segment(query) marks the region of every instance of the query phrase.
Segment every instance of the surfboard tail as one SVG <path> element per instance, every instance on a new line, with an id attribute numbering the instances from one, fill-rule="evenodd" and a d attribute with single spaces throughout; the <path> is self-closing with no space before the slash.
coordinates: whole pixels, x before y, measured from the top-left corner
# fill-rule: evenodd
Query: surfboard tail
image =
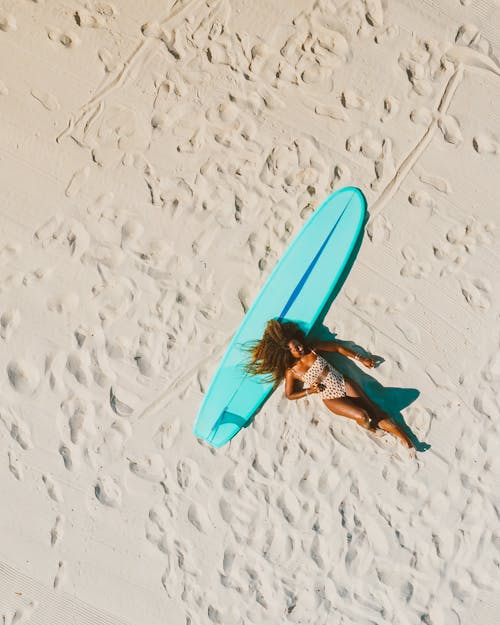
<path id="1" fill-rule="evenodd" d="M 218 447 L 226 442 L 243 427 L 246 425 L 247 420 L 237 414 L 224 409 L 214 424 L 207 439 L 207 441 Z M 225 439 L 218 444 L 217 439 Z"/>

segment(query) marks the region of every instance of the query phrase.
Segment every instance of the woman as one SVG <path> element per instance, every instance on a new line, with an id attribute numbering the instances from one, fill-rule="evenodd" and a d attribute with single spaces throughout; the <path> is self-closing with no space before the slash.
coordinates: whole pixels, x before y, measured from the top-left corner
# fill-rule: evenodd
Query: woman
<path id="1" fill-rule="evenodd" d="M 399 424 L 371 400 L 356 382 L 340 373 L 321 356 L 316 351 L 335 352 L 353 358 L 370 369 L 376 364 L 372 357 L 363 357 L 333 341 L 308 344 L 304 334 L 294 322 L 283 322 L 273 319 L 268 322 L 262 338 L 250 348 L 250 360 L 245 369 L 252 374 L 262 374 L 270 376 L 275 388 L 285 379 L 285 395 L 291 401 L 315 394 L 319 395 L 329 410 L 338 415 L 353 419 L 362 427 L 373 431 L 379 428 L 393 434 L 408 448 L 412 449 L 414 446 Z M 296 390 L 297 382 L 301 383 L 302 389 Z"/>

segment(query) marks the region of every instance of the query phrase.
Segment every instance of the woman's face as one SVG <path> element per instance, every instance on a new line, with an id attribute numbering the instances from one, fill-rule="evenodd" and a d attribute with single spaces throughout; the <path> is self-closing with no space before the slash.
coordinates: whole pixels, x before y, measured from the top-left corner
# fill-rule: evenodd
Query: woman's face
<path id="1" fill-rule="evenodd" d="M 292 356 L 297 359 L 301 358 L 306 352 L 305 348 L 298 340 L 294 339 L 288 342 L 288 347 Z"/>

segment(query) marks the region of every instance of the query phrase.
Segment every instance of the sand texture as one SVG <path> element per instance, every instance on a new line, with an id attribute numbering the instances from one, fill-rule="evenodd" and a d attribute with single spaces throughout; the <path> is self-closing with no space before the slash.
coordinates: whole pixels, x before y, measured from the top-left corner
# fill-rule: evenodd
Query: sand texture
<path id="1" fill-rule="evenodd" d="M 0 625 L 282 625 L 495 625 L 499 615 L 500 407 L 500 223 L 500 2 L 496 0 L 140 0 L 0 0 Z M 352 422 L 327 412 L 317 397 L 290 403 L 279 388 L 250 427 L 219 451 L 193 437 L 192 426 L 204 392 L 231 336 L 278 259 L 316 206 L 333 190 L 349 184 L 362 188 L 371 213 L 357 261 L 323 323 L 338 339 L 385 359 L 374 371 L 339 356 L 337 366 L 354 377 L 394 416 L 405 420 L 418 440 L 432 446 L 414 462 L 391 437 L 372 437 Z"/>

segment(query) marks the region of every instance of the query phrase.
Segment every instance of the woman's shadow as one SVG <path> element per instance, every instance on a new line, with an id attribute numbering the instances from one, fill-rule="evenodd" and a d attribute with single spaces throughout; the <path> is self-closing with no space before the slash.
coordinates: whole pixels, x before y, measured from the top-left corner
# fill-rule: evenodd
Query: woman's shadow
<path id="1" fill-rule="evenodd" d="M 401 412 L 418 398 L 420 393 L 417 389 L 407 388 L 385 387 L 346 357 L 336 353 L 322 353 L 322 356 L 343 374 L 357 382 L 371 399 L 394 419 L 402 428 L 414 445 L 417 451 L 422 452 L 430 448 L 429 444 L 419 440 L 405 421 Z M 374 357 L 377 363 L 375 367 L 384 362 L 383 358 L 368 353 L 361 347 L 350 341 L 338 341 L 335 335 L 324 324 L 321 328 L 315 327 L 308 338 L 314 341 L 335 341 L 342 346 L 357 352 L 361 355 Z"/>

